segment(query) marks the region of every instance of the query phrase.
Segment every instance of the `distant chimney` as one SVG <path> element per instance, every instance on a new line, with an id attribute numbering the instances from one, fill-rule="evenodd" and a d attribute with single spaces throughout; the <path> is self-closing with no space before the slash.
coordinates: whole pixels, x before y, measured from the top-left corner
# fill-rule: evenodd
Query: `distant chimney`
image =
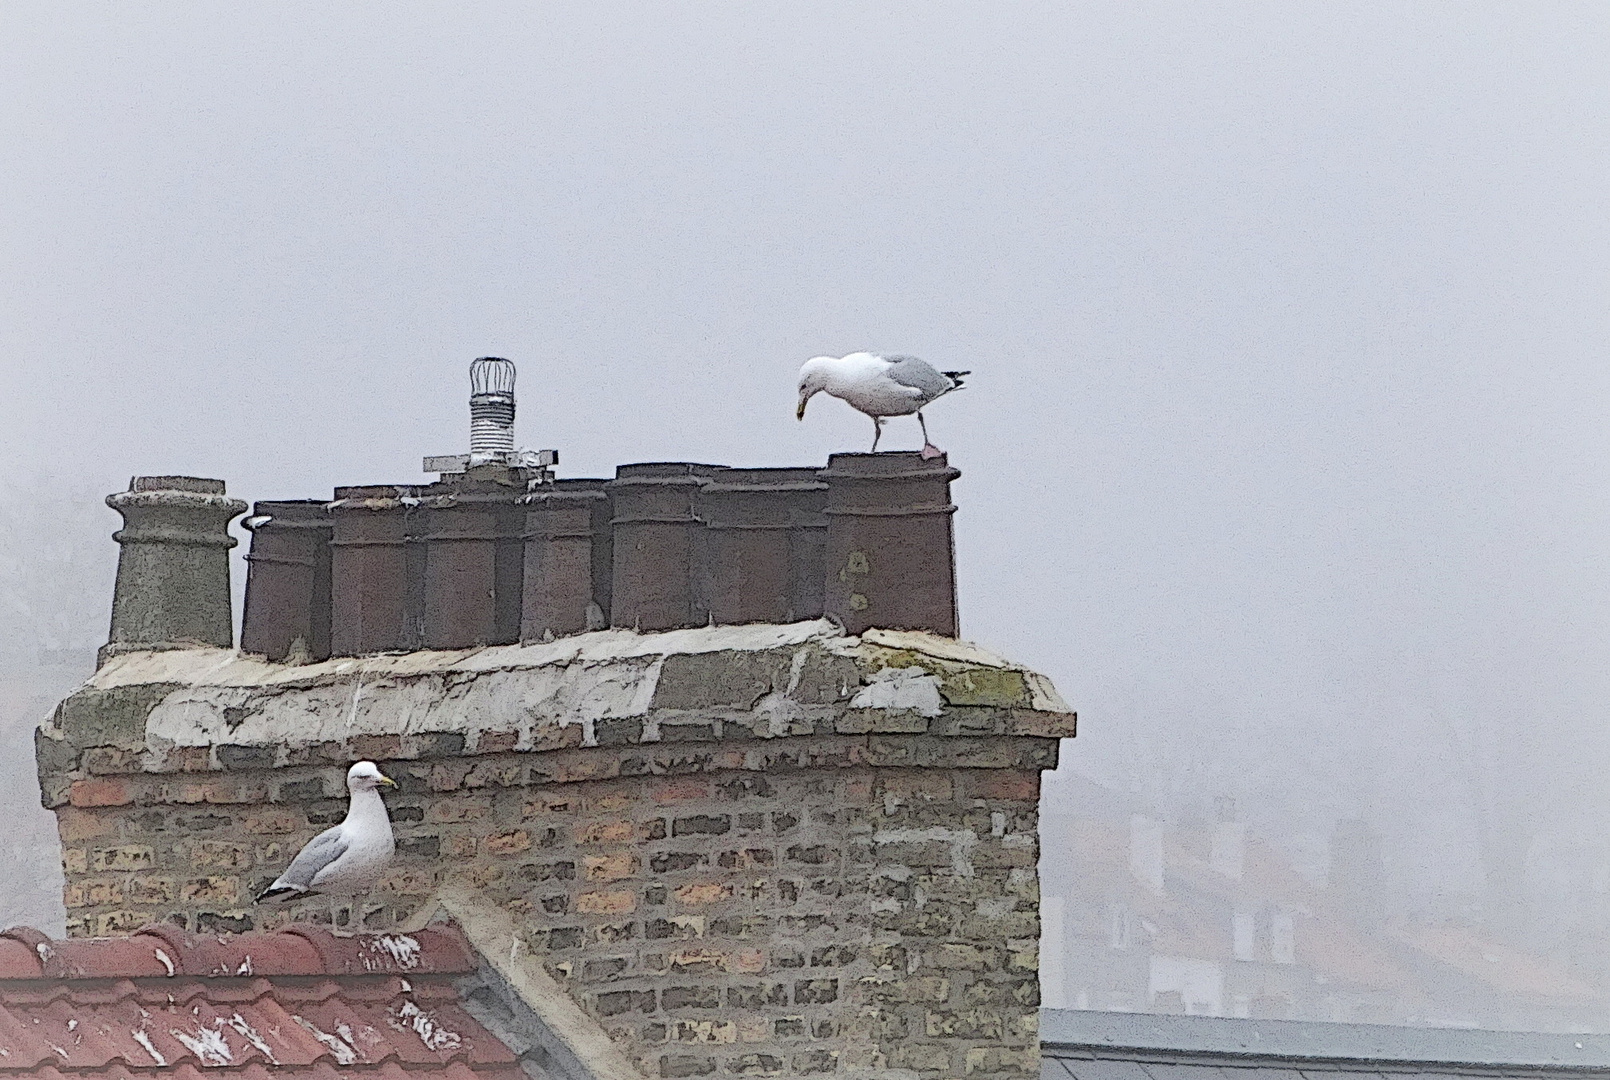
<path id="1" fill-rule="evenodd" d="M 224 481 L 180 476 L 133 477 L 128 491 L 107 496 L 106 503 L 124 517 L 124 527 L 112 536 L 121 545 L 108 643 L 101 651 L 101 662 L 121 652 L 153 648 L 202 645 L 230 648 L 233 640 L 228 552 L 237 542 L 228 532 L 229 522 L 247 509 L 246 502 L 226 497 Z"/>

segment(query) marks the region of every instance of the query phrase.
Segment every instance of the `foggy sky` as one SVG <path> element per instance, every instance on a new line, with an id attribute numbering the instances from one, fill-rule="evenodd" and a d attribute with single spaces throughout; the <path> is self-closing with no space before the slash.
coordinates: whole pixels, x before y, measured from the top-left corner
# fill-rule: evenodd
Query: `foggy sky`
<path id="1" fill-rule="evenodd" d="M 1286 841 L 1359 815 L 1386 832 L 1395 875 L 1427 904 L 1477 888 L 1483 807 L 1575 850 L 1594 843 L 1607 810 L 1607 529 L 1610 127 L 1609 8 L 1584 4 L 969 4 L 75 5 L 6 3 L 0 90 L 0 437 L 8 474 L 118 490 L 132 473 L 217 476 L 243 499 L 318 497 L 337 484 L 420 481 L 420 455 L 465 449 L 467 361 L 491 353 L 519 363 L 520 443 L 560 449 L 563 476 L 602 475 L 638 459 L 805 465 L 870 444 L 871 422 L 832 401 L 794 422 L 794 376 L 805 357 L 870 347 L 975 371 L 966 390 L 928 409 L 931 433 L 965 475 L 955 486 L 963 633 L 1053 676 L 1082 719 L 1063 764 L 1174 806 L 1224 793 Z M 919 446 L 914 422 L 894 421 L 884 447 Z"/>

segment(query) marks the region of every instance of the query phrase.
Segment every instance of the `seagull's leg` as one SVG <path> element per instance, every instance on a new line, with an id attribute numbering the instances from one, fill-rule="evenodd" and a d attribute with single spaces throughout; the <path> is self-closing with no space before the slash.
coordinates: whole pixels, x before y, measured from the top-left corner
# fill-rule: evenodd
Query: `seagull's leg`
<path id="1" fill-rule="evenodd" d="M 933 445 L 929 439 L 924 418 L 919 409 L 917 416 L 925 440 L 920 456 L 924 460 L 931 460 L 942 455 L 943 451 Z"/>
<path id="2" fill-rule="evenodd" d="M 330 929 L 332 936 L 339 936 L 340 933 L 338 924 L 339 904 L 339 899 L 337 895 L 332 893 L 329 897 L 330 907 Z"/>
<path id="3" fill-rule="evenodd" d="M 877 447 L 881 434 L 883 418 L 878 416 L 872 416 L 875 427 L 875 435 L 871 450 L 871 452 L 876 452 Z"/>

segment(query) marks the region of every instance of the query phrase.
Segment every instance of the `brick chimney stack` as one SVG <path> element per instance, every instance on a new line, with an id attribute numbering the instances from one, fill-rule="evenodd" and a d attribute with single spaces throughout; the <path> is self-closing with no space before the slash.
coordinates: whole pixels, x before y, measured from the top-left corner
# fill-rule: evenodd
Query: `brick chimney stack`
<path id="1" fill-rule="evenodd" d="M 466 890 L 510 919 L 520 945 L 649 1077 L 841 1075 L 896 1080 L 918 1076 L 1005 1080 L 1037 1076 L 1039 774 L 1057 763 L 1058 739 L 1074 734 L 1074 718 L 1045 679 L 968 644 L 926 633 L 870 630 L 854 638 L 824 620 L 638 633 L 617 629 L 540 643 L 279 665 L 202 648 L 116 658 L 60 706 L 37 740 L 42 796 L 59 817 L 70 935 L 121 934 L 158 921 L 201 931 L 271 929 L 290 919 L 327 919 L 325 897 L 287 908 L 250 903 L 305 842 L 345 813 L 344 772 L 353 760 L 372 759 L 402 786 L 386 798 L 397 836 L 397 860 L 357 922 L 386 930 L 428 908 L 438 887 Z"/>
<path id="2" fill-rule="evenodd" d="M 181 476 L 145 476 L 132 478 L 128 491 L 107 496 L 106 504 L 123 516 L 125 526 L 112 536 L 121 546 L 117 571 L 108 644 L 100 651 L 102 661 L 121 652 L 200 645 L 232 647 L 233 637 L 228 551 L 238 543 L 228 532 L 229 523 L 248 508 L 245 502 L 225 496 L 225 481 Z"/>
<path id="3" fill-rule="evenodd" d="M 383 931 L 466 893 L 507 921 L 517 944 L 647 1077 L 852 1075 L 860 1080 L 1020 1080 L 1038 1075 L 1038 790 L 1076 720 L 1047 679 L 958 638 L 950 464 L 911 453 L 835 454 L 824 467 L 744 468 L 673 461 L 622 465 L 613 479 L 555 479 L 556 452 L 513 449 L 513 364 L 485 357 L 472 368 L 470 452 L 424 459 L 436 483 L 336 488 L 333 499 L 257 503 L 241 655 L 231 655 L 227 523 L 246 508 L 213 479 L 141 478 L 107 502 L 125 516 L 111 639 L 101 669 L 36 732 L 41 799 L 57 813 L 72 936 L 122 934 L 157 921 L 207 933 L 330 919 L 325 897 L 277 908 L 251 902 L 303 844 L 346 813 L 345 771 L 354 760 L 373 760 L 401 786 L 387 796 L 398 856 L 370 902 L 337 921 Z"/>

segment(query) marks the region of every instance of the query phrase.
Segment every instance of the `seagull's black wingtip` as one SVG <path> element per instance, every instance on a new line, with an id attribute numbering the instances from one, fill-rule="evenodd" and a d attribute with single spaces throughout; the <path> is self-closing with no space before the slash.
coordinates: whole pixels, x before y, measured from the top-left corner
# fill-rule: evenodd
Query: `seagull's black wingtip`
<path id="1" fill-rule="evenodd" d="M 255 897 L 253 903 L 259 903 L 284 897 L 309 895 L 312 891 L 285 886 L 275 887 L 271 886 Z"/>
<path id="2" fill-rule="evenodd" d="M 962 377 L 971 374 L 970 370 L 962 371 L 947 371 L 941 372 L 955 384 L 955 389 L 963 386 Z"/>

